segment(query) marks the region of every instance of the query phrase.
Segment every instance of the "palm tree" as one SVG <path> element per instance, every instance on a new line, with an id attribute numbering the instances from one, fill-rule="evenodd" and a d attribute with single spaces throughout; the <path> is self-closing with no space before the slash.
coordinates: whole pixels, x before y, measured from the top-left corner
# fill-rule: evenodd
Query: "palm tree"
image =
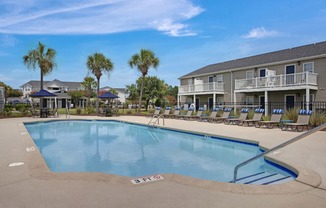
<path id="1" fill-rule="evenodd" d="M 56 64 L 55 60 L 56 52 L 54 49 L 50 48 L 46 49 L 45 45 L 40 42 L 39 41 L 37 49 L 31 50 L 23 57 L 23 61 L 25 65 L 29 68 L 33 68 L 35 70 L 37 64 L 40 69 L 40 90 L 44 89 L 43 88 L 43 76 L 44 76 L 51 73 Z M 41 109 L 42 107 L 43 101 L 41 98 L 40 107 Z"/>
<path id="2" fill-rule="evenodd" d="M 81 84 L 86 93 L 86 97 L 88 98 L 87 102 L 87 106 L 90 106 L 90 99 L 92 96 L 94 92 L 94 90 L 97 86 L 97 84 L 94 78 L 89 76 L 87 76 L 87 78 L 86 76 Z"/>
<path id="3" fill-rule="evenodd" d="M 100 79 L 101 75 L 102 77 L 103 72 L 109 74 L 109 72 L 113 70 L 113 64 L 110 59 L 106 58 L 102 53 L 95 53 L 92 55 L 88 56 L 87 63 L 86 62 L 87 67 L 91 73 L 93 73 L 97 79 L 97 91 L 96 108 L 97 115 L 99 111 L 99 101 L 98 94 L 99 96 Z"/>
<path id="4" fill-rule="evenodd" d="M 159 58 L 155 57 L 155 53 L 150 50 L 141 49 L 140 54 L 134 54 L 128 62 L 131 68 L 135 67 L 139 68 L 138 69 L 142 74 L 142 81 L 140 95 L 139 99 L 138 112 L 140 112 L 142 97 L 144 85 L 144 81 L 145 77 L 148 73 L 148 71 L 150 67 L 154 67 L 156 70 L 159 65 Z"/>

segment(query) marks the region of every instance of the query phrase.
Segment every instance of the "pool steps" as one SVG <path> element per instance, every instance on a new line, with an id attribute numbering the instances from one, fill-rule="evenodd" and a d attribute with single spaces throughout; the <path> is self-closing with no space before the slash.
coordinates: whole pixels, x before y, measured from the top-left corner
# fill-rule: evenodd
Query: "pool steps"
<path id="1" fill-rule="evenodd" d="M 289 176 L 285 176 L 281 174 L 275 173 L 260 172 L 255 174 L 254 174 L 239 178 L 236 182 L 236 183 L 245 184 L 266 185 L 277 184 L 288 182 L 293 180 L 293 177 Z M 231 183 L 233 182 L 231 181 L 230 181 Z"/>

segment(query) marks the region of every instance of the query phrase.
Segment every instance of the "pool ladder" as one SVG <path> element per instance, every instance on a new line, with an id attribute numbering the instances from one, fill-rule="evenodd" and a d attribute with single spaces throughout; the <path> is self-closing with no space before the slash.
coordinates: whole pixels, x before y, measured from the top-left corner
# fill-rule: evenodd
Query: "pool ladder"
<path id="1" fill-rule="evenodd" d="M 281 148 L 286 146 L 297 141 L 310 135 L 318 131 L 323 130 L 326 128 L 326 123 L 325 123 L 313 129 L 295 137 L 289 140 L 274 147 L 260 154 L 245 161 L 237 165 L 234 169 L 234 173 L 232 183 L 236 183 L 239 179 L 237 179 L 237 177 L 238 169 L 243 166 L 246 165 L 251 162 L 266 155 L 267 154 Z"/>
<path id="2" fill-rule="evenodd" d="M 162 117 L 163 121 L 163 127 L 165 124 L 165 120 L 163 115 L 153 115 L 153 116 L 150 121 L 149 120 L 148 126 L 155 127 L 155 125 L 159 125 L 159 122 Z"/>
<path id="3" fill-rule="evenodd" d="M 67 106 L 66 104 L 66 119 L 69 119 L 70 121 L 70 114 L 68 104 L 69 106 L 69 101 Z"/>

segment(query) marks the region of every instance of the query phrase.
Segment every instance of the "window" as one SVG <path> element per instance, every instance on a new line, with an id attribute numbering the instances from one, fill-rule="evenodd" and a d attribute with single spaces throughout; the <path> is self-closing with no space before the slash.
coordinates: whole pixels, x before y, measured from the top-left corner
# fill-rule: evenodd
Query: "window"
<path id="1" fill-rule="evenodd" d="M 218 84 L 219 83 L 223 83 L 223 75 L 217 75 L 216 77 L 217 79 Z"/>
<path id="2" fill-rule="evenodd" d="M 249 104 L 253 104 L 254 102 L 254 96 L 246 96 L 246 104 L 248 105 Z"/>
<path id="3" fill-rule="evenodd" d="M 208 79 L 209 83 L 214 82 L 214 78 L 215 77 L 212 76 L 208 77 Z"/>
<path id="4" fill-rule="evenodd" d="M 246 71 L 246 78 L 248 79 L 250 79 L 254 78 L 254 74 L 253 70 L 249 70 L 251 71 Z"/>
<path id="5" fill-rule="evenodd" d="M 314 63 L 312 62 L 308 62 L 310 63 L 304 63 L 303 66 L 303 70 L 304 72 L 308 72 L 313 73 L 314 71 Z"/>
<path id="6" fill-rule="evenodd" d="M 259 72 L 259 77 L 266 77 L 267 73 L 266 72 L 267 69 L 260 69 Z"/>

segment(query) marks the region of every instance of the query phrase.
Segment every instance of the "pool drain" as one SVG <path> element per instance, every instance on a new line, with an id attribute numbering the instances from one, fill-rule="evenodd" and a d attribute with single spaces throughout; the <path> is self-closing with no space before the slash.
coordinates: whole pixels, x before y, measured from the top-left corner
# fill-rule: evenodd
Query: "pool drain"
<path id="1" fill-rule="evenodd" d="M 12 163 L 11 163 L 7 166 L 11 167 L 14 167 L 24 165 L 24 163 L 22 162 L 14 162 Z"/>

